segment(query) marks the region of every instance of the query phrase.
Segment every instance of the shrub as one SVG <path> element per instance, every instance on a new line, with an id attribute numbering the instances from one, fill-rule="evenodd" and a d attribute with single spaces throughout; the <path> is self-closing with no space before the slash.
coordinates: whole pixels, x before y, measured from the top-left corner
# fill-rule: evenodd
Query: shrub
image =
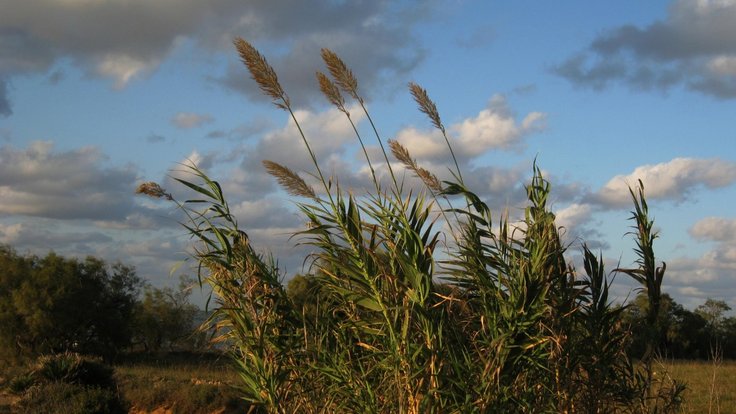
<path id="1" fill-rule="evenodd" d="M 83 357 L 78 354 L 72 353 L 64 353 L 60 354 L 39 357 L 36 364 L 35 372 L 40 379 L 51 382 L 65 382 L 70 384 L 74 384 L 107 388 L 112 388 L 114 384 L 112 368 L 102 363 L 99 359 L 91 357 Z"/>
<path id="2" fill-rule="evenodd" d="M 78 385 L 61 382 L 53 382 L 31 387 L 17 404 L 17 412 L 30 414 L 45 413 L 72 414 L 120 414 L 127 413 L 127 409 L 118 397 L 115 391 L 111 389 Z"/>
<path id="3" fill-rule="evenodd" d="M 356 101 L 370 123 L 380 150 L 378 164 L 369 156 L 363 135 L 354 127 L 372 177 L 373 190 L 361 195 L 341 189 L 338 178 L 325 176 L 308 138 L 303 134 L 288 97 L 265 58 L 245 40 L 236 39 L 236 48 L 258 86 L 296 125 L 311 161 L 318 189 L 314 189 L 295 172 L 275 162 L 266 160 L 264 166 L 290 194 L 303 200 L 296 204 L 309 225 L 294 236 L 312 248 L 310 286 L 305 292 L 316 292 L 309 302 L 287 294 L 275 259 L 257 252 L 231 212 L 220 185 L 195 166 L 191 166 L 192 180 L 176 179 L 196 193 L 195 198 L 180 203 L 156 183 L 142 183 L 137 192 L 173 201 L 188 215 L 184 226 L 194 239 L 200 281 L 211 286 L 218 308 L 210 321 L 219 329 L 219 339 L 228 344 L 240 377 L 242 398 L 268 412 L 432 413 L 437 412 L 634 412 L 674 410 L 682 388 L 654 377 L 652 369 L 653 345 L 662 334 L 655 323 L 659 316 L 664 265 L 657 268 L 652 244 L 655 238 L 642 186 L 631 190 L 633 231 L 638 259 L 633 269 L 614 269 L 638 281 L 652 304 L 642 323 L 647 331 L 647 350 L 641 364 L 634 364 L 627 355 L 631 335 L 620 321 L 622 309 L 612 304 L 608 294 L 611 281 L 600 258 L 583 245 L 584 272 L 579 272 L 569 261 L 548 202 L 552 187 L 535 164 L 527 189 L 527 202 L 522 223 L 512 224 L 508 216 L 495 217 L 483 199 L 468 188 L 437 110 L 424 89 L 413 83 L 409 88 L 418 105 L 444 137 L 454 162 L 451 180 L 442 181 L 419 165 L 399 142 L 389 141 L 388 147 L 402 169 L 418 177 L 425 187 L 417 191 L 401 180 L 361 96 L 351 71 L 331 50 L 321 51 L 330 76 L 317 73 L 320 90 L 353 123 L 343 93 Z M 375 172 L 380 162 L 387 178 L 383 182 Z"/>
<path id="4" fill-rule="evenodd" d="M 10 392 L 16 394 L 21 394 L 23 393 L 36 383 L 36 378 L 32 372 L 27 372 L 18 375 L 12 378 L 8 383 L 7 387 Z"/>

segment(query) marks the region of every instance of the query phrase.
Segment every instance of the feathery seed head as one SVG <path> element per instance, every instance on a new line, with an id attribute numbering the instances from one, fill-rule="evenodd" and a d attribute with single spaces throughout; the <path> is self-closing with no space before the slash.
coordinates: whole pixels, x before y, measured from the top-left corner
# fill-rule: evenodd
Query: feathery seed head
<path id="1" fill-rule="evenodd" d="M 314 190 L 296 173 L 290 169 L 275 162 L 268 160 L 261 161 L 262 162 L 268 173 L 275 177 L 279 183 L 289 194 L 313 199 L 317 199 Z"/>
<path id="2" fill-rule="evenodd" d="M 333 51 L 323 48 L 321 54 L 324 61 L 336 84 L 356 100 L 362 101 L 358 94 L 357 95 L 358 85 L 357 80 L 350 69 L 345 64 Z"/>
<path id="3" fill-rule="evenodd" d="M 389 140 L 388 143 L 394 157 L 403 164 L 409 169 L 413 169 L 417 166 L 414 161 L 411 157 L 407 149 L 396 140 Z"/>
<path id="4" fill-rule="evenodd" d="M 136 194 L 143 194 L 155 198 L 164 198 L 172 202 L 173 197 L 168 193 L 158 184 L 154 182 L 144 182 L 138 186 L 136 190 Z"/>
<path id="5" fill-rule="evenodd" d="M 409 82 L 409 88 L 411 93 L 419 107 L 420 111 L 426 114 L 430 119 L 433 125 L 444 133 L 445 131 L 444 127 L 440 119 L 439 113 L 434 102 L 429 97 L 425 89 L 413 82 Z"/>
<path id="6" fill-rule="evenodd" d="M 347 115 L 349 115 L 347 111 L 344 106 L 345 101 L 338 87 L 323 73 L 318 71 L 316 74 L 318 81 L 320 89 L 330 102 L 334 105 L 341 111 Z"/>
<path id="7" fill-rule="evenodd" d="M 439 193 L 442 192 L 442 187 L 440 182 L 438 178 L 433 174 L 424 168 L 418 167 L 415 172 L 417 175 L 423 182 L 427 187 L 435 193 Z"/>
<path id="8" fill-rule="evenodd" d="M 399 161 L 409 170 L 413 172 L 416 176 L 420 178 L 427 187 L 434 192 L 438 193 L 442 191 L 442 187 L 438 178 L 433 174 L 427 170 L 417 165 L 416 161 L 411 156 L 407 149 L 397 141 L 393 140 L 389 140 L 388 143 L 395 158 Z"/>
<path id="9" fill-rule="evenodd" d="M 263 56 L 250 43 L 237 36 L 233 42 L 243 62 L 249 70 L 251 77 L 255 80 L 262 92 L 273 99 L 276 106 L 282 109 L 287 109 L 290 105 L 289 99 L 280 84 L 276 73 Z"/>

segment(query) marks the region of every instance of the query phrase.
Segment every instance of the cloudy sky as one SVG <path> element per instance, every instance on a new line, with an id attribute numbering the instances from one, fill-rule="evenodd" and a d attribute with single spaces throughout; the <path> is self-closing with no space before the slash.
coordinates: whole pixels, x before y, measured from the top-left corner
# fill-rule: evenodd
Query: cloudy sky
<path id="1" fill-rule="evenodd" d="M 321 163 L 347 186 L 359 189 L 368 178 L 349 123 L 320 96 L 313 73 L 322 68 L 318 51 L 324 46 L 338 53 L 355 72 L 382 137 L 400 140 L 424 166 L 445 177 L 449 160 L 440 137 L 415 106 L 405 85 L 412 80 L 426 88 L 441 112 L 468 180 L 496 211 L 518 212 L 524 201 L 523 185 L 530 175 L 534 158 L 553 183 L 553 206 L 574 255 L 583 239 L 602 250 L 609 263 L 632 263 L 628 185 L 642 179 L 660 235 L 655 250 L 667 266 L 665 290 L 689 308 L 709 297 L 726 300 L 736 308 L 736 90 L 736 0 L 515 2 L 450 0 L 418 2 L 303 0 L 211 0 L 3 0 L 0 14 L 0 240 L 23 253 L 93 255 L 134 265 L 142 276 L 159 286 L 173 283 L 168 269 L 185 254 L 188 243 L 171 206 L 134 196 L 136 184 L 153 179 L 179 192 L 169 178 L 182 162 L 193 161 L 222 183 L 241 224 L 261 247 L 276 253 L 287 275 L 301 271 L 302 253 L 287 236 L 304 225 L 290 200 L 264 171 L 260 160 L 270 159 L 302 172 L 312 171 L 291 122 L 260 93 L 233 51 L 232 39 L 238 35 L 253 43 L 276 69 Z M 632 287 L 620 275 L 616 292 L 624 298 Z M 370 128 L 363 116 L 353 113 L 360 129 Z"/>

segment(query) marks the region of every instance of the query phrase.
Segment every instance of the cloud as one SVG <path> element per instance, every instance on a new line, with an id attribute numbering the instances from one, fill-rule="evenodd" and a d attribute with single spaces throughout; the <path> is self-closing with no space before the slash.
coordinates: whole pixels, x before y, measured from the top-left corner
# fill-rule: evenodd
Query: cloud
<path id="1" fill-rule="evenodd" d="M 292 1 L 287 7 L 273 7 L 272 3 L 244 17 L 233 33 L 243 36 L 260 49 L 270 41 L 277 41 L 286 48 L 277 48 L 277 54 L 262 50 L 278 74 L 280 82 L 295 105 L 299 107 L 310 106 L 313 102 L 325 103 L 325 98 L 319 93 L 314 75 L 315 71 L 326 71 L 320 56 L 320 48 L 327 48 L 337 53 L 354 72 L 360 83 L 361 94 L 369 99 L 379 94 L 391 93 L 404 85 L 402 79 L 424 59 L 425 52 L 411 31 L 415 23 L 425 17 L 429 6 L 418 2 L 401 3 L 377 1 L 371 2 L 337 2 L 326 0 L 315 2 Z M 245 94 L 254 99 L 267 100 L 249 76 L 241 63 L 233 59 L 225 75 L 217 79 L 221 83 Z"/>
<path id="2" fill-rule="evenodd" d="M 0 147 L 0 215 L 19 215 L 65 219 L 87 219 L 110 220 L 123 219 L 134 210 L 133 193 L 137 171 L 133 166 L 119 167 L 105 167 L 102 163 L 105 157 L 95 148 L 88 147 L 66 152 L 53 152 L 53 142 L 33 142 L 25 149 L 18 149 L 8 146 Z"/>
<path id="3" fill-rule="evenodd" d="M 178 112 L 171 120 L 172 124 L 178 128 L 183 129 L 190 129 L 199 127 L 205 124 L 213 122 L 214 118 L 207 114 L 199 114 L 187 112 Z"/>
<path id="4" fill-rule="evenodd" d="M 732 184 L 736 179 L 736 162 L 717 159 L 676 158 L 668 162 L 637 167 L 630 175 L 619 175 L 611 179 L 596 193 L 588 197 L 588 201 L 598 204 L 607 208 L 620 208 L 630 204 L 629 186 L 636 187 L 638 179 L 644 183 L 645 193 L 648 199 L 672 200 L 679 202 L 686 200 L 692 192 L 701 187 L 712 189 L 724 187 Z"/>
<path id="5" fill-rule="evenodd" d="M 644 28 L 628 25 L 611 30 L 594 39 L 586 49 L 577 53 L 552 69 L 555 73 L 578 85 L 601 89 L 613 82 L 620 81 L 637 90 L 659 89 L 664 90 L 676 85 L 721 99 L 736 99 L 736 24 L 736 2 L 729 0 L 677 0 L 672 4 L 665 20 L 655 22 Z"/>
<path id="6" fill-rule="evenodd" d="M 689 230 L 689 234 L 696 239 L 701 240 L 706 240 L 722 242 L 736 242 L 736 219 L 729 219 L 718 217 L 709 217 L 701 220 L 694 224 Z"/>
<path id="7" fill-rule="evenodd" d="M 486 108 L 482 110 L 474 117 L 467 118 L 449 127 L 448 133 L 456 155 L 464 161 L 477 157 L 493 149 L 522 149 L 524 139 L 529 135 L 545 128 L 546 114 L 538 112 L 532 112 L 526 115 L 521 121 L 517 120 L 510 108 L 505 97 L 501 95 L 495 95 L 490 99 Z M 433 130 L 429 132 L 409 127 L 399 132 L 396 136 L 397 140 L 404 145 L 415 158 L 426 161 L 436 161 L 447 160 L 450 154 L 444 139 L 439 131 Z"/>
<path id="8" fill-rule="evenodd" d="M 89 231 L 78 228 L 74 230 L 56 231 L 51 220 L 33 223 L 25 222 L 10 224 L 4 224 L 0 221 L 0 243 L 12 245 L 17 248 L 37 250 L 42 250 L 44 254 L 48 249 L 66 253 L 72 252 L 78 255 L 92 254 L 95 250 L 92 246 L 112 242 L 112 237 L 101 232 L 93 230 Z"/>
<path id="9" fill-rule="evenodd" d="M 317 67 L 320 47 L 330 47 L 341 53 L 346 61 L 360 70 L 358 74 L 369 91 L 417 66 L 423 55 L 412 33 L 413 24 L 427 14 L 428 6 L 415 3 L 404 5 L 384 1 L 350 2 L 285 0 L 276 4 L 268 0 L 243 1 L 237 0 L 158 0 L 154 2 L 145 0 L 113 1 L 5 0 L 0 19 L 0 116 L 10 115 L 6 82 L 16 75 L 47 73 L 60 61 L 68 61 L 90 76 L 109 79 L 115 89 L 121 89 L 135 79 L 152 73 L 183 43 L 211 53 L 225 51 L 232 57 L 230 69 L 221 81 L 253 96 L 259 94 L 243 71 L 242 65 L 236 65 L 231 43 L 234 36 L 243 36 L 258 44 L 275 45 L 282 53 L 273 59 L 295 102 L 304 102 L 316 96 L 312 75 Z"/>
<path id="10" fill-rule="evenodd" d="M 12 108 L 9 100 L 7 95 L 8 93 L 7 81 L 0 76 L 0 117 L 6 117 L 12 115 Z"/>
<path id="11" fill-rule="evenodd" d="M 564 227 L 569 233 L 574 232 L 575 229 L 591 220 L 593 213 L 593 209 L 591 205 L 587 204 L 583 204 L 573 203 L 567 207 L 557 211 L 556 214 L 556 224 L 560 227 Z"/>

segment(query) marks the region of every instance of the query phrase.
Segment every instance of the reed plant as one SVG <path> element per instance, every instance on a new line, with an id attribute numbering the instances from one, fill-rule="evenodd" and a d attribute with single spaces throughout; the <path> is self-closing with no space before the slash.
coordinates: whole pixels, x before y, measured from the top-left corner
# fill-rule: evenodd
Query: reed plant
<path id="1" fill-rule="evenodd" d="M 350 68 L 333 52 L 325 49 L 321 53 L 329 74 L 317 73 L 319 90 L 351 123 L 370 170 L 373 189 L 357 195 L 340 187 L 338 177 L 326 177 L 275 71 L 251 44 L 239 37 L 234 44 L 248 71 L 265 95 L 294 121 L 313 166 L 318 189 L 312 188 L 298 173 L 269 159 L 263 162 L 266 169 L 293 197 L 308 226 L 294 235 L 297 242 L 312 247 L 307 261 L 317 291 L 308 307 L 288 296 L 276 260 L 258 253 L 232 213 L 220 185 L 195 166 L 188 166 L 193 178 L 176 180 L 198 196 L 180 202 L 155 183 L 143 183 L 138 192 L 174 201 L 187 215 L 183 225 L 193 239 L 200 281 L 212 287 L 215 312 L 210 321 L 229 348 L 240 377 L 242 396 L 259 411 L 275 413 L 353 412 L 357 413 L 620 412 L 661 412 L 675 409 L 681 390 L 675 384 L 658 382 L 651 372 L 652 349 L 640 365 L 627 356 L 630 334 L 620 317 L 623 308 L 608 297 L 613 275 L 606 273 L 601 258 L 583 244 L 584 272 L 579 272 L 570 261 L 549 203 L 551 186 L 535 163 L 522 222 L 513 224 L 507 215 L 496 216 L 480 196 L 467 186 L 439 112 L 425 90 L 413 82 L 408 87 L 420 109 L 444 137 L 453 161 L 451 180 L 442 181 L 417 163 L 400 143 L 382 139 Z M 652 229 L 642 187 L 632 192 L 638 261 L 635 269 L 616 269 L 641 283 L 653 305 L 647 318 L 652 347 L 658 334 L 650 321 L 656 320 L 664 267 L 655 268 Z M 379 161 L 370 158 L 366 140 L 354 123 L 345 97 L 352 99 L 371 125 L 372 139 L 381 150 Z M 406 183 L 399 168 L 417 176 L 425 186 L 418 190 Z M 387 180 L 378 179 L 377 168 L 382 168 Z"/>

